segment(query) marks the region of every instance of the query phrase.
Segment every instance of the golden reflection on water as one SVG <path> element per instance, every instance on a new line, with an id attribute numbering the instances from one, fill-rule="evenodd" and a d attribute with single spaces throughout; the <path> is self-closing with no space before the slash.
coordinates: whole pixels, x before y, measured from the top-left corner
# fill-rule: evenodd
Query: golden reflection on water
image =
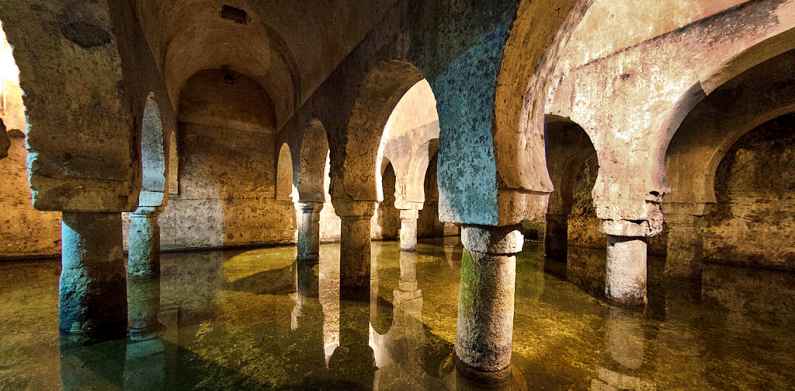
<path id="1" fill-rule="evenodd" d="M 128 281 L 130 323 L 140 338 L 79 346 L 57 336 L 57 266 L 56 262 L 0 264 L 0 384 L 0 389 L 117 389 L 140 390 L 169 389 L 331 389 L 432 390 L 480 388 L 455 374 L 452 357 L 456 321 L 458 273 L 462 250 L 458 242 L 421 244 L 416 253 L 401 253 L 396 243 L 374 242 L 373 247 L 373 274 L 370 297 L 357 301 L 339 300 L 339 246 L 322 245 L 319 264 L 296 264 L 294 248 L 277 248 L 242 251 L 164 254 L 162 277 L 156 281 Z M 570 249 L 568 263 L 542 259 L 541 250 L 529 244 L 517 263 L 517 276 L 513 380 L 502 389 L 654 390 L 659 389 L 792 389 L 795 365 L 790 326 L 795 309 L 774 310 L 776 303 L 754 298 L 745 289 L 760 280 L 792 284 L 792 276 L 744 275 L 740 281 L 732 272 L 709 270 L 703 296 L 682 287 L 657 283 L 651 266 L 650 307 L 644 312 L 624 310 L 604 304 L 598 297 L 603 276 L 604 252 Z M 732 286 L 741 294 L 743 305 L 733 305 Z M 742 308 L 753 307 L 752 314 L 743 313 Z"/>

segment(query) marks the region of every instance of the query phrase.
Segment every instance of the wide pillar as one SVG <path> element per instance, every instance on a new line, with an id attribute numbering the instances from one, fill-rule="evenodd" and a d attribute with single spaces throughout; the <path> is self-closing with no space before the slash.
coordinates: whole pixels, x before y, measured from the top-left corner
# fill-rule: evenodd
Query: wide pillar
<path id="1" fill-rule="evenodd" d="M 130 222 L 128 233 L 128 264 L 127 269 L 128 275 L 132 278 L 157 278 L 160 274 L 160 229 L 158 218 L 160 212 L 159 208 L 149 207 L 139 207 L 135 212 L 128 214 Z"/>
<path id="2" fill-rule="evenodd" d="M 127 327 L 126 271 L 125 273 L 122 234 L 122 221 L 120 213 L 86 213 L 64 212 L 62 219 L 62 268 L 59 286 L 59 330 L 64 335 L 71 335 L 83 340 L 111 339 L 125 337 Z"/>
<path id="3" fill-rule="evenodd" d="M 703 254 L 703 238 L 701 228 L 701 217 L 705 214 L 706 204 L 700 203 L 675 203 L 671 204 L 663 204 L 663 209 L 668 230 L 666 255 L 665 274 L 668 278 L 697 280 L 701 278 L 701 261 Z"/>
<path id="4" fill-rule="evenodd" d="M 369 294 L 371 271 L 371 253 L 370 222 L 375 210 L 375 203 L 367 201 L 343 201 L 334 203 L 335 210 L 341 219 L 340 266 L 340 293 L 343 298 L 356 298 L 369 299 Z"/>
<path id="5" fill-rule="evenodd" d="M 617 304 L 628 306 L 644 306 L 647 301 L 647 242 L 645 237 L 634 237 L 607 235 L 607 252 L 605 293 L 608 300 Z"/>
<path id="6" fill-rule="evenodd" d="M 462 243 L 467 251 L 464 255 L 461 267 L 461 280 L 459 292 L 456 351 L 456 366 L 464 376 L 484 382 L 500 382 L 510 377 L 516 265 L 516 254 L 521 251 L 524 239 L 517 227 L 464 226 L 462 230 Z"/>
<path id="7" fill-rule="evenodd" d="M 402 209 L 400 212 L 400 251 L 416 251 L 417 241 L 417 223 L 419 215 L 419 210 L 415 209 Z"/>
<path id="8" fill-rule="evenodd" d="M 556 259 L 562 260 L 566 261 L 568 234 L 568 214 L 546 214 L 546 228 L 544 240 L 545 242 L 545 256 Z"/>
<path id="9" fill-rule="evenodd" d="M 297 202 L 296 206 L 300 214 L 298 225 L 297 255 L 298 261 L 311 262 L 317 262 L 319 258 L 320 232 L 320 213 L 323 207 L 323 202 Z"/>

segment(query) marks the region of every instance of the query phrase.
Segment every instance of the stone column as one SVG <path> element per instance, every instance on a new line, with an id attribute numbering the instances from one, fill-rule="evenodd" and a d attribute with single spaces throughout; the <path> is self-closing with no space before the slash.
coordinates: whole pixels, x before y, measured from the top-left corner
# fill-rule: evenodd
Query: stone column
<path id="1" fill-rule="evenodd" d="M 650 218 L 646 221 L 606 220 L 602 221 L 602 230 L 607 236 L 607 252 L 605 286 L 605 295 L 608 300 L 616 304 L 627 306 L 644 306 L 647 302 L 647 238 L 659 234 L 662 230 L 662 215 L 655 203 L 654 209 L 649 212 Z"/>
<path id="2" fill-rule="evenodd" d="M 126 271 L 125 273 L 122 234 L 122 222 L 120 213 L 86 213 L 64 212 L 62 219 L 62 268 L 59 287 L 59 305 L 60 311 L 59 328 L 62 334 L 75 336 L 81 339 L 90 340 L 123 338 L 126 334 L 127 324 Z"/>
<path id="3" fill-rule="evenodd" d="M 375 203 L 367 201 L 343 201 L 334 203 L 335 210 L 341 219 L 340 266 L 340 293 L 342 298 L 354 298 L 369 299 L 371 256 L 370 222 L 374 213 Z"/>
<path id="4" fill-rule="evenodd" d="M 703 255 L 703 238 L 701 230 L 701 217 L 705 214 L 706 204 L 700 203 L 673 203 L 662 205 L 668 230 L 665 272 L 666 277 L 680 279 L 687 279 L 698 280 L 701 275 L 701 259 Z"/>
<path id="5" fill-rule="evenodd" d="M 415 209 L 402 209 L 400 212 L 400 219 L 401 223 L 400 228 L 400 247 L 401 251 L 415 251 L 417 244 L 417 223 L 419 215 L 419 210 Z"/>
<path id="6" fill-rule="evenodd" d="M 320 218 L 320 213 L 323 207 L 323 202 L 297 202 L 296 206 L 300 213 L 298 224 L 297 257 L 299 261 L 313 262 L 317 262 L 319 258 L 320 230 L 319 226 Z"/>
<path id="7" fill-rule="evenodd" d="M 645 237 L 634 237 L 607 235 L 607 259 L 605 293 L 608 300 L 615 303 L 628 306 L 641 306 L 647 303 L 647 242 Z"/>
<path id="8" fill-rule="evenodd" d="M 463 375 L 484 382 L 501 382 L 509 377 L 511 359 L 516 263 L 515 255 L 521 251 L 523 243 L 523 236 L 517 227 L 463 226 L 462 231 L 462 241 L 466 250 L 461 267 L 461 281 L 459 291 L 456 352 L 456 366 Z"/>
<path id="9" fill-rule="evenodd" d="M 545 248 L 545 256 L 565 261 L 567 253 L 568 227 L 568 214 L 547 214 L 546 217 Z"/>
<path id="10" fill-rule="evenodd" d="M 140 207 L 134 212 L 129 214 L 129 218 L 130 222 L 128 236 L 128 263 L 127 272 L 129 277 L 134 278 L 157 278 L 160 274 L 160 229 L 158 218 L 160 212 L 159 208 L 151 207 Z"/>

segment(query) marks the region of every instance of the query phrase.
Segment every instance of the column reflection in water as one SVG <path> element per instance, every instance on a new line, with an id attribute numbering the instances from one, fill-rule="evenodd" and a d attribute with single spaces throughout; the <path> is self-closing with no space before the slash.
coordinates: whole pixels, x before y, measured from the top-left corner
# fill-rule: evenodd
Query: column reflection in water
<path id="1" fill-rule="evenodd" d="M 597 368 L 597 378 L 592 380 L 590 390 L 610 390 L 614 389 L 627 390 L 656 390 L 655 384 L 645 380 L 641 377 L 646 365 L 646 337 L 643 325 L 643 314 L 634 311 L 616 307 L 610 307 L 605 322 L 604 349 L 606 356 L 603 362 L 609 364 Z"/>
<path id="2" fill-rule="evenodd" d="M 426 348 L 425 334 L 422 321 L 423 295 L 418 286 L 416 275 L 417 259 L 417 253 L 401 251 L 400 256 L 400 276 L 397 289 L 393 291 L 393 303 L 392 326 L 386 334 L 374 334 L 371 342 L 378 358 L 379 368 L 376 374 L 374 389 L 427 389 L 435 383 L 441 384 L 439 380 L 432 378 L 426 371 L 422 364 L 424 360 L 423 354 Z"/>
<path id="3" fill-rule="evenodd" d="M 292 334 L 296 342 L 297 351 L 291 351 L 290 355 L 297 356 L 290 359 L 302 363 L 302 367 L 306 369 L 304 376 L 315 374 L 325 369 L 324 342 L 323 328 L 324 324 L 324 315 L 319 296 L 319 267 L 317 263 L 298 260 L 295 269 L 296 291 L 294 295 L 295 302 L 291 316 L 291 324 Z"/>
<path id="4" fill-rule="evenodd" d="M 124 366 L 126 350 L 124 340 L 117 340 L 93 344 L 75 343 L 75 339 L 68 336 L 61 336 L 59 340 L 60 354 L 60 370 L 62 389 L 66 391 L 117 389 L 124 389 Z"/>
<path id="5" fill-rule="evenodd" d="M 129 328 L 128 333 L 130 340 L 135 341 L 147 340 L 156 337 L 162 326 L 158 318 L 160 310 L 160 278 L 137 277 L 129 276 L 127 287 Z"/>
<path id="6" fill-rule="evenodd" d="M 370 305 L 367 301 L 341 299 L 339 303 L 339 344 L 332 354 L 329 363 L 329 369 L 337 380 L 364 388 L 369 388 L 372 384 L 375 371 L 375 359 L 373 350 L 369 344 Z"/>
<path id="7" fill-rule="evenodd" d="M 128 309 L 130 321 L 129 338 L 126 348 L 126 357 L 124 371 L 124 381 L 125 389 L 134 390 L 151 390 L 166 389 L 169 383 L 168 370 L 175 370 L 174 365 L 170 368 L 169 347 L 175 347 L 178 341 L 167 342 L 166 333 L 168 329 L 173 334 L 178 334 L 178 311 L 172 308 L 167 310 L 165 317 L 170 329 L 161 323 L 161 319 L 164 315 L 161 309 L 161 282 L 159 277 L 138 277 L 130 276 L 128 283 Z"/>

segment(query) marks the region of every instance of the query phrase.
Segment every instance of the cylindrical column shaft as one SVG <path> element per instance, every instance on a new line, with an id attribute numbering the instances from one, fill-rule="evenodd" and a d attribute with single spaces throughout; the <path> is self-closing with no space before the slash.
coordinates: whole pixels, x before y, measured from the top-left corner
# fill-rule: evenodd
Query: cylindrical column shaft
<path id="1" fill-rule="evenodd" d="M 335 209 L 341 218 L 340 267 L 340 285 L 341 297 L 353 299 L 355 298 L 369 300 L 371 257 L 370 220 L 374 212 L 374 203 L 362 201 L 340 203 L 339 207 L 335 203 Z"/>
<path id="2" fill-rule="evenodd" d="M 132 278 L 152 278 L 160 275 L 160 229 L 158 219 L 159 211 L 154 208 L 148 208 L 142 207 L 129 215 L 130 222 L 128 236 L 128 265 L 127 269 L 128 275 Z"/>
<path id="3" fill-rule="evenodd" d="M 316 262 L 319 258 L 319 250 L 320 238 L 319 231 L 320 213 L 324 204 L 320 202 L 301 202 L 296 205 L 300 213 L 298 227 L 297 253 L 298 261 L 309 261 Z"/>
<path id="4" fill-rule="evenodd" d="M 401 223 L 400 228 L 400 247 L 401 251 L 415 251 L 417 244 L 417 222 L 419 215 L 418 210 L 412 209 L 405 209 L 400 211 L 400 219 Z"/>
<path id="5" fill-rule="evenodd" d="M 545 242 L 545 255 L 548 257 L 561 260 L 566 260 L 568 233 L 568 215 L 562 214 L 548 214 L 546 217 L 546 227 L 544 240 Z"/>
<path id="6" fill-rule="evenodd" d="M 459 371 L 466 376 L 484 382 L 498 382 L 509 378 L 512 347 L 516 261 L 515 255 L 520 252 L 523 244 L 523 235 L 514 227 L 485 227 L 465 226 L 462 230 L 462 241 L 466 250 L 461 267 L 461 281 L 459 289 L 459 302 L 457 327 L 456 360 Z"/>
<path id="7" fill-rule="evenodd" d="M 645 237 L 631 237 L 607 235 L 607 263 L 605 292 L 607 299 L 618 304 L 629 306 L 640 306 L 646 304 L 647 264 L 647 243 Z"/>
<path id="8" fill-rule="evenodd" d="M 125 271 L 122 235 L 122 222 L 120 213 L 84 213 L 64 212 L 62 222 L 62 269 L 59 288 L 60 330 L 62 334 L 79 336 L 89 340 L 118 338 L 126 335 L 127 321 L 126 275 Z"/>
<path id="9" fill-rule="evenodd" d="M 369 289 L 370 283 L 371 270 L 370 257 L 371 253 L 370 248 L 371 243 L 370 238 L 370 216 L 343 216 L 341 225 L 340 276 L 341 290 L 345 292 L 342 296 L 347 297 L 346 293 L 365 292 Z"/>

